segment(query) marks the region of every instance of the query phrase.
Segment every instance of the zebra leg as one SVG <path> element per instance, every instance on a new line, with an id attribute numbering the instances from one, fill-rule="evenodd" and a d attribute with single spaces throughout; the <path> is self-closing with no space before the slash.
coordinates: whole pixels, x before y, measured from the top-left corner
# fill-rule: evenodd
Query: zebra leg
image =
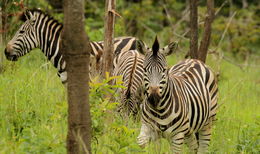
<path id="1" fill-rule="evenodd" d="M 195 135 L 195 133 L 192 133 L 192 134 L 186 137 L 185 140 L 185 144 L 186 142 L 189 148 L 190 152 L 191 153 L 197 153 L 198 149 L 198 141 Z"/>
<path id="2" fill-rule="evenodd" d="M 150 140 L 151 139 L 153 138 L 155 141 L 155 138 L 157 138 L 156 132 L 155 134 L 152 130 L 147 124 L 143 123 L 142 124 L 139 136 L 137 138 L 137 142 L 139 146 L 143 147 L 147 146 L 146 145 Z"/>
<path id="3" fill-rule="evenodd" d="M 208 123 L 206 123 L 203 127 L 198 133 L 199 146 L 198 153 L 206 153 L 208 152 L 208 148 L 211 136 L 212 123 L 211 119 L 212 120 L 211 118 Z"/>
<path id="4" fill-rule="evenodd" d="M 178 133 L 176 134 L 172 137 L 171 146 L 173 153 L 181 153 L 183 142 L 184 144 L 184 133 Z"/>

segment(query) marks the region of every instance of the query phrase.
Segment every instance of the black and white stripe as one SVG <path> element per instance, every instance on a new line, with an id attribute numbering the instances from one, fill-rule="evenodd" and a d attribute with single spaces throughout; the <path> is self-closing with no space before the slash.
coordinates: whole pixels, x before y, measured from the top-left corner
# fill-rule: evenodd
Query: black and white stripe
<path id="1" fill-rule="evenodd" d="M 113 74 L 115 76 L 122 76 L 123 86 L 127 88 L 123 89 L 118 90 L 120 94 L 120 99 L 121 105 L 120 103 L 119 111 L 126 114 L 127 115 L 133 114 L 134 116 L 137 115 L 141 101 L 140 96 L 138 93 L 138 88 L 142 85 L 143 81 L 143 65 L 144 55 L 140 54 L 137 50 L 131 50 L 127 52 L 121 52 L 118 56 L 118 62 L 115 67 Z"/>
<path id="2" fill-rule="evenodd" d="M 191 59 L 180 62 L 168 70 L 165 55 L 159 52 L 159 44 L 156 38 L 152 48 L 152 52 L 147 52 L 143 65 L 144 69 L 144 93 L 145 97 L 144 102 L 141 108 L 142 116 L 142 124 L 141 131 L 138 137 L 138 144 L 142 146 L 148 143 L 150 139 L 155 139 L 161 135 L 170 139 L 173 152 L 179 153 L 182 147 L 181 146 L 185 141 L 188 145 L 191 151 L 192 152 L 205 153 L 208 147 L 211 135 L 212 122 L 215 118 L 217 106 L 217 96 L 218 90 L 215 78 L 213 73 L 205 64 L 198 60 Z"/>
<path id="3" fill-rule="evenodd" d="M 61 41 L 60 37 L 62 30 L 63 25 L 45 13 L 39 10 L 28 10 L 24 13 L 23 20 L 24 18 L 24 23 L 19 29 L 14 36 L 11 41 L 9 41 L 5 50 L 5 54 L 8 60 L 16 61 L 20 57 L 24 55 L 30 51 L 35 48 L 40 48 L 44 54 L 53 64 L 58 70 L 58 74 L 60 78 L 63 83 L 67 81 L 66 63 L 64 59 L 62 54 L 59 49 L 60 41 Z M 95 72 L 101 68 L 100 65 L 102 57 L 103 51 L 103 45 L 104 47 L 103 40 L 99 42 L 90 42 L 92 49 L 90 59 L 90 72 Z M 136 38 L 132 37 L 118 37 L 120 38 L 115 38 L 114 42 L 114 46 L 115 56 L 125 51 L 131 50 L 136 48 L 135 46 Z M 116 65 L 117 61 L 115 57 L 114 62 Z"/>
<path id="4" fill-rule="evenodd" d="M 142 96 L 140 93 L 142 88 L 144 71 L 143 68 L 144 57 L 144 53 L 140 52 L 137 50 L 131 50 L 126 52 L 122 52 L 116 56 L 115 60 L 118 61 L 114 64 L 115 68 L 112 75 L 117 76 L 122 76 L 123 86 L 127 88 L 125 89 L 119 89 L 120 95 L 120 100 L 118 100 L 122 103 L 120 104 L 119 111 L 125 110 L 122 112 L 127 115 L 134 114 L 132 115 L 136 116 L 140 108 L 140 105 L 142 101 Z M 170 43 L 170 44 L 159 50 L 162 52 L 169 52 L 175 49 L 175 43 Z M 144 44 L 141 45 L 144 46 L 146 50 L 152 50 Z"/>

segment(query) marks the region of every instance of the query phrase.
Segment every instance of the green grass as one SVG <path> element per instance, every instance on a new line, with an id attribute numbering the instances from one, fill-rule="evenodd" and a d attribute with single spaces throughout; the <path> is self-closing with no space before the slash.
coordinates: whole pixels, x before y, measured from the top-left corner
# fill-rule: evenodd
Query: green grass
<path id="1" fill-rule="evenodd" d="M 0 76 L 0 152 L 5 154 L 14 153 L 65 153 L 67 126 L 67 106 L 65 93 L 65 89 L 56 74 L 56 71 L 51 64 L 46 62 L 43 55 L 38 51 L 33 51 L 28 55 L 23 57 L 17 62 L 4 61 L 4 71 Z M 214 127 L 212 139 L 210 146 L 210 153 L 260 153 L 260 68 L 247 67 L 243 70 L 222 60 L 220 70 L 219 93 L 220 94 L 219 103 L 220 105 L 217 116 L 218 120 Z M 170 153 L 170 146 L 167 140 L 163 139 L 149 145 L 142 149 L 137 145 L 136 140 L 140 130 L 140 122 L 136 122 L 130 119 L 124 120 L 110 107 L 106 109 L 107 104 L 97 104 L 92 98 L 92 119 L 96 134 L 92 141 L 92 147 L 93 153 L 150 153 L 154 154 L 163 153 Z M 215 70 L 218 68 L 214 57 L 209 57 L 208 62 L 211 67 Z M 179 58 L 170 58 L 169 61 L 173 65 Z M 252 63 L 257 64 L 254 59 Z"/>

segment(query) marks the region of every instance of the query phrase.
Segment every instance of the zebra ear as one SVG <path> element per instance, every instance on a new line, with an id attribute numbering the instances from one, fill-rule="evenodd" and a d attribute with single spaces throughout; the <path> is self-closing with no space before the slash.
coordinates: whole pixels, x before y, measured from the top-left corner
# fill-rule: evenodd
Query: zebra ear
<path id="1" fill-rule="evenodd" d="M 24 22 L 28 19 L 27 18 L 26 12 L 25 12 L 21 13 L 21 15 L 19 17 L 20 20 Z"/>
<path id="2" fill-rule="evenodd" d="M 171 42 L 171 43 L 164 47 L 165 48 L 160 49 L 162 54 L 166 56 L 168 56 L 175 52 L 177 50 L 178 46 L 178 42 Z"/>
<path id="3" fill-rule="evenodd" d="M 144 55 L 145 55 L 147 47 L 146 46 L 143 41 L 139 40 L 136 40 L 136 48 L 138 51 L 140 53 Z"/>
<path id="4" fill-rule="evenodd" d="M 152 47 L 153 55 L 156 56 L 157 56 L 157 54 L 159 50 L 160 46 L 159 48 L 159 43 L 157 37 L 156 35 L 156 37 Z"/>
<path id="5" fill-rule="evenodd" d="M 30 20 L 34 19 L 34 17 L 31 11 L 29 10 L 25 10 L 25 13 L 24 11 L 20 17 L 20 20 L 24 22 L 28 20 Z"/>
<path id="6" fill-rule="evenodd" d="M 32 13 L 28 10 L 25 11 L 25 16 L 27 20 L 30 20 L 32 15 Z"/>
<path id="7" fill-rule="evenodd" d="M 29 20 L 34 21 L 35 19 L 34 15 L 33 15 L 32 11 L 28 10 L 26 10 L 24 14 L 26 18 L 26 20 Z"/>

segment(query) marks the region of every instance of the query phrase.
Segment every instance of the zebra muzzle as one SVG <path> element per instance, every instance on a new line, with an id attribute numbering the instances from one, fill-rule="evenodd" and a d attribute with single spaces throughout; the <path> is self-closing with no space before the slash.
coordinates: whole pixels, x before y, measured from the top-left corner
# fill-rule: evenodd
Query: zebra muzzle
<path id="1" fill-rule="evenodd" d="M 147 99 L 148 99 L 149 105 L 150 103 L 152 107 L 153 106 L 155 109 L 158 103 L 159 105 L 160 98 L 159 94 L 155 93 L 153 93 L 149 95 Z"/>
<path id="2" fill-rule="evenodd" d="M 18 60 L 18 56 L 16 54 L 12 54 L 12 52 L 8 51 L 7 47 L 4 52 L 7 59 L 11 61 L 17 61 Z"/>

